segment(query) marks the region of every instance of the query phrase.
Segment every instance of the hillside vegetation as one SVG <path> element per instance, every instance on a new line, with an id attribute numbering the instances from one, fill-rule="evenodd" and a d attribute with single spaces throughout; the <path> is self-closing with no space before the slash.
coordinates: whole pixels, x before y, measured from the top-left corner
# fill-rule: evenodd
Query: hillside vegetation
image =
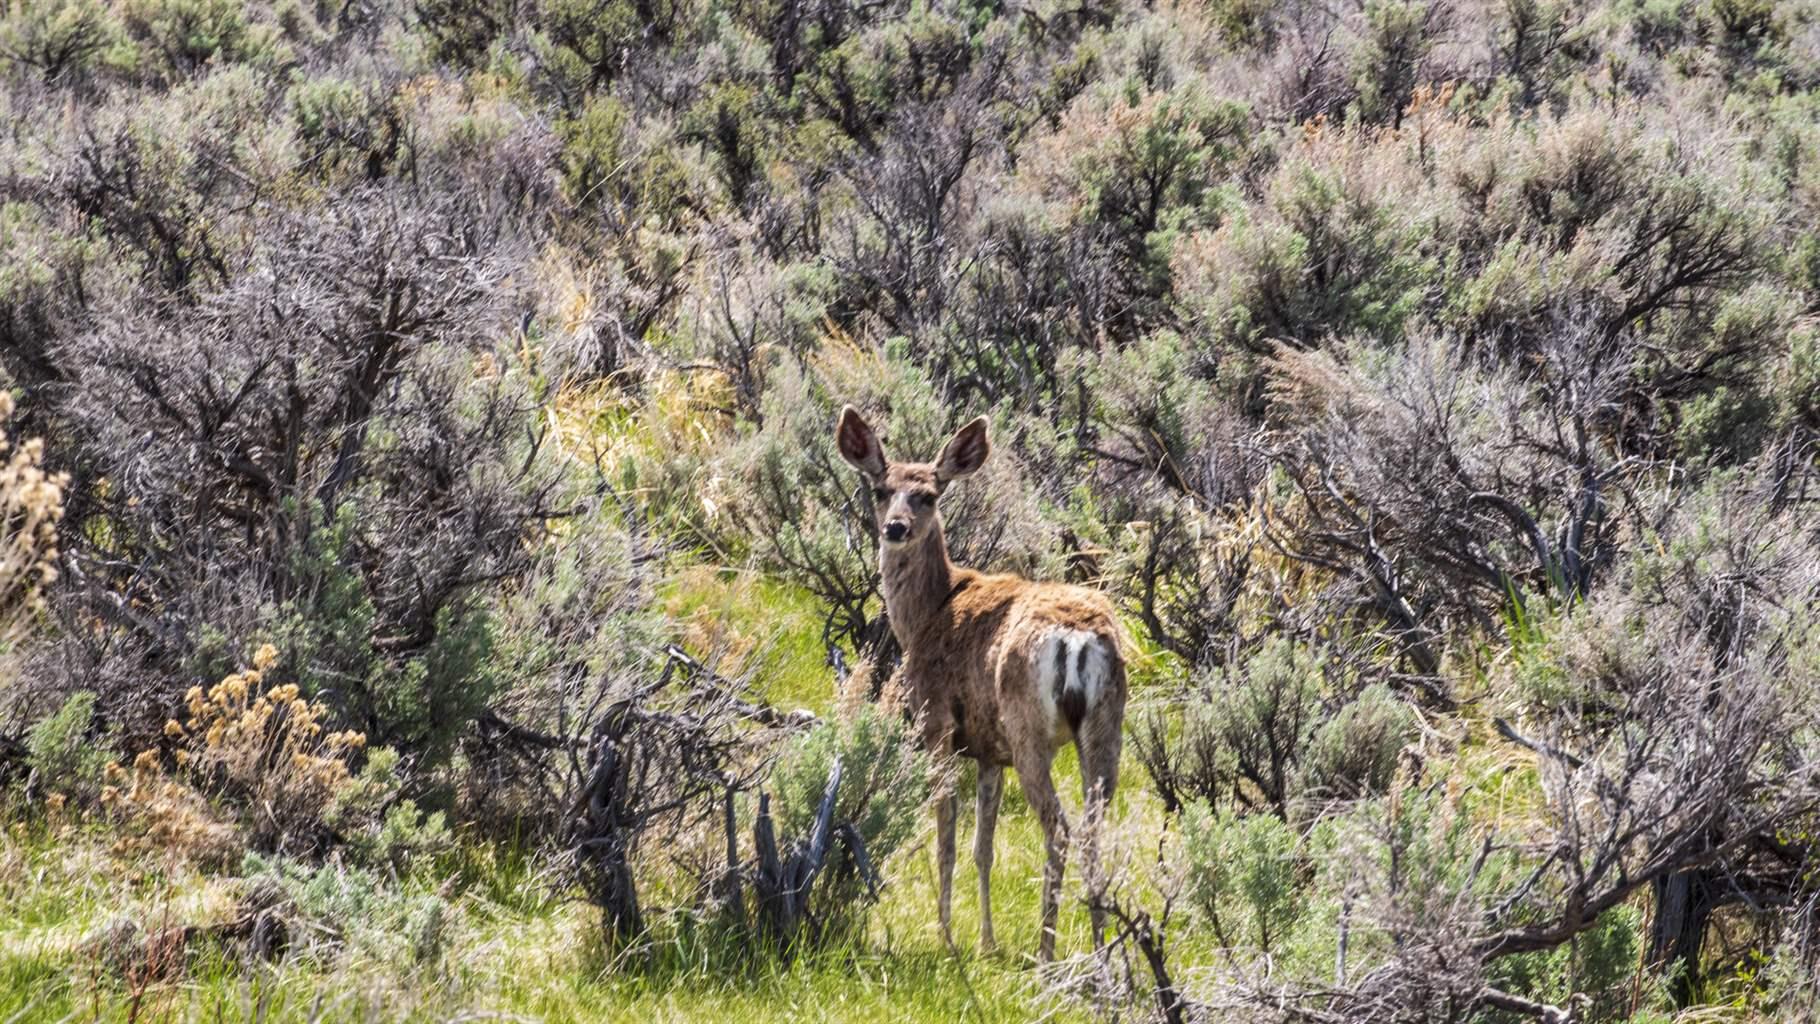
<path id="1" fill-rule="evenodd" d="M 1820 6 L 1808 0 L 1207 0 L 1197 3 L 766 0 L 5 0 L 0 35 L 0 1020 L 971 1020 L 1409 1022 L 1812 1021 L 1820 999 Z M 929 460 L 962 422 L 989 415 L 992 458 L 941 504 L 957 562 L 1101 589 L 1125 619 L 1132 686 L 1121 786 L 1106 821 L 1070 820 L 1110 855 L 1099 872 L 1070 860 L 1057 964 L 1035 964 L 1042 831 L 1013 785 L 998 836 L 997 955 L 977 951 L 973 867 L 962 853 L 953 951 L 937 928 L 930 794 L 974 769 L 931 759 L 887 684 L 901 659 L 880 597 L 871 491 L 834 448 L 841 406 L 863 410 L 894 457 Z M 1091 953 L 1089 906 L 1115 922 L 1108 949 Z"/>

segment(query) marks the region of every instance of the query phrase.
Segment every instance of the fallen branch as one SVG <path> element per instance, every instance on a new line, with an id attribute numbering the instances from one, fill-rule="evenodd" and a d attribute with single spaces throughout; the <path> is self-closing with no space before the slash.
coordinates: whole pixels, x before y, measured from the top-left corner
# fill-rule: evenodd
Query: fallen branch
<path id="1" fill-rule="evenodd" d="M 1479 994 L 1477 1002 L 1482 1006 L 1526 1015 L 1537 1018 L 1547 1024 L 1572 1024 L 1576 1016 L 1571 1008 L 1566 1010 L 1486 986 Z"/>
<path id="2" fill-rule="evenodd" d="M 753 703 L 732 696 L 739 688 L 738 684 L 719 674 L 675 644 L 664 647 L 664 654 L 671 663 L 682 668 L 691 678 L 709 684 L 721 692 L 720 698 L 741 717 L 767 726 L 795 731 L 811 727 L 819 721 L 812 711 L 800 708 L 785 712 L 769 705 Z"/>
<path id="3" fill-rule="evenodd" d="M 787 959 L 806 925 L 813 926 L 812 899 L 816 881 L 826 866 L 835 840 L 839 839 L 871 895 L 876 897 L 881 884 L 856 828 L 849 822 L 835 822 L 834 815 L 843 769 L 839 757 L 834 760 L 809 835 L 799 840 L 786 853 L 779 850 L 768 794 L 761 794 L 754 832 L 756 863 L 752 884 L 763 928 Z"/>

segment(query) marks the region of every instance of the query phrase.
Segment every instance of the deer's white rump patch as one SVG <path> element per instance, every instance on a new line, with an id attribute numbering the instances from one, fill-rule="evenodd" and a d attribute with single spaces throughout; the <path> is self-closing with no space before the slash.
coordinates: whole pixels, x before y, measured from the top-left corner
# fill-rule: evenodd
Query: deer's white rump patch
<path id="1" fill-rule="evenodd" d="M 1073 736 L 1082 721 L 1102 697 L 1109 678 L 1112 654 L 1102 637 L 1086 630 L 1058 628 L 1046 634 L 1036 646 L 1033 656 L 1039 701 L 1047 720 L 1052 741 L 1059 745 Z"/>

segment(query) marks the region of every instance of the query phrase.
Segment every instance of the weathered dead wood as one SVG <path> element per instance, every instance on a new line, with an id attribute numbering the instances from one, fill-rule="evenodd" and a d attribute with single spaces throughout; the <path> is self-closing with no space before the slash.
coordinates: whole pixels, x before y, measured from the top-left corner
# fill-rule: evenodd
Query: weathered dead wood
<path id="1" fill-rule="evenodd" d="M 814 723 L 813 714 L 785 713 L 738 698 L 741 686 L 673 645 L 666 648 L 658 678 L 632 686 L 607 689 L 581 720 L 593 722 L 585 744 L 566 742 L 575 761 L 564 835 L 578 882 L 589 900 L 600 908 L 610 941 L 635 942 L 645 929 L 632 866 L 637 847 L 654 833 L 724 814 L 728 823 L 728 874 L 711 882 L 717 899 L 727 907 L 744 907 L 731 814 L 734 797 L 753 783 L 762 761 L 744 756 L 754 724 L 786 731 Z"/>
<path id="2" fill-rule="evenodd" d="M 779 949 L 787 954 L 809 912 L 808 904 L 814 881 L 825 861 L 831 838 L 833 811 L 842 769 L 838 756 L 833 763 L 810 835 L 786 856 L 780 855 L 769 809 L 769 794 L 761 794 L 755 830 L 755 850 L 757 858 L 754 886 L 758 900 L 760 920 Z"/>
<path id="3" fill-rule="evenodd" d="M 608 929 L 621 940 L 633 939 L 644 930 L 630 863 L 631 847 L 641 813 L 632 800 L 631 760 L 623 756 L 621 749 L 631 717 L 625 714 L 609 714 L 600 722 L 590 749 L 590 768 L 572 817 L 571 838 L 575 857 L 592 901 L 601 908 Z"/>
<path id="4" fill-rule="evenodd" d="M 85 941 L 86 954 L 116 971 L 132 985 L 139 986 L 180 977 L 187 966 L 190 951 L 198 944 L 240 943 L 249 957 L 274 961 L 289 948 L 290 933 L 275 895 L 257 888 L 243 902 L 235 918 L 215 924 L 178 924 L 148 930 L 129 918 L 117 918 Z"/>
<path id="5" fill-rule="evenodd" d="M 1574 1008 L 1564 1009 L 1509 993 L 1488 986 L 1479 993 L 1478 1002 L 1482 1006 L 1533 1017 L 1547 1024 L 1572 1024 L 1576 1019 Z"/>
<path id="6" fill-rule="evenodd" d="M 761 794 L 754 830 L 755 864 L 753 886 L 760 925 L 782 955 L 788 958 L 801 941 L 814 941 L 819 927 L 812 905 L 815 882 L 825 868 L 837 838 L 854 868 L 867 883 L 869 892 L 876 896 L 879 882 L 857 830 L 850 822 L 835 823 L 834 812 L 842 774 L 841 760 L 835 757 L 810 833 L 796 842 L 786 853 L 779 848 L 767 794 Z"/>

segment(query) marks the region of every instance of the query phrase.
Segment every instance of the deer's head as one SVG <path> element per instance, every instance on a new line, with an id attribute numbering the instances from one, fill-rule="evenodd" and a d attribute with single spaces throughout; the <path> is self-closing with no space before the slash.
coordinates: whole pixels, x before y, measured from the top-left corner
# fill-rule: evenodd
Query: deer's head
<path id="1" fill-rule="evenodd" d="M 873 492 L 876 524 L 882 543 L 888 546 L 914 544 L 924 539 L 930 530 L 941 528 L 936 504 L 948 484 L 980 469 L 990 452 L 986 416 L 978 417 L 961 428 L 932 463 L 892 462 L 887 458 L 873 430 L 851 405 L 842 409 L 836 432 L 837 446 L 843 458 L 863 474 Z"/>

